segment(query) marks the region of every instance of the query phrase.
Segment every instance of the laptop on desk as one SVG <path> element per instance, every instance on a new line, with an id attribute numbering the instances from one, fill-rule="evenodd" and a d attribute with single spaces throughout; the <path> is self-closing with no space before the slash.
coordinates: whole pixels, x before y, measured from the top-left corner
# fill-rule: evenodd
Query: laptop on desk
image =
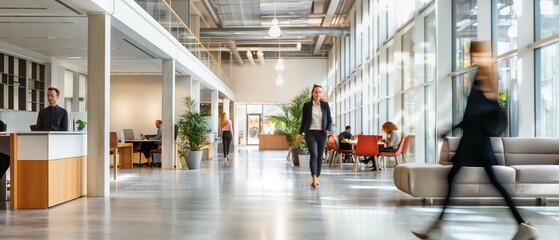
<path id="1" fill-rule="evenodd" d="M 134 130 L 132 129 L 123 129 L 123 136 L 124 140 L 135 140 Z"/>

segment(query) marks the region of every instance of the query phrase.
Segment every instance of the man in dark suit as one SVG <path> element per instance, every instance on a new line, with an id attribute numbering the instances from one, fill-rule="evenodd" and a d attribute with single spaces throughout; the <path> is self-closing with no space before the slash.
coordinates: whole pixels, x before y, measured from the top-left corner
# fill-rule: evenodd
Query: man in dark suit
<path id="1" fill-rule="evenodd" d="M 49 87 L 47 93 L 49 106 L 40 110 L 39 114 L 38 114 L 36 127 L 38 131 L 68 131 L 68 115 L 67 111 L 63 108 L 57 105 L 57 101 L 59 97 L 60 92 L 57 88 Z"/>

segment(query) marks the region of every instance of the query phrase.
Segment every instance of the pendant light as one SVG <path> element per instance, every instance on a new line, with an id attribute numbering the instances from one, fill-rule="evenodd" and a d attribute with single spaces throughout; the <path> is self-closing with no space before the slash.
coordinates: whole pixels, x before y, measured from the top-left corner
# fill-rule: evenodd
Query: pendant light
<path id="1" fill-rule="evenodd" d="M 281 36 L 281 30 L 278 24 L 280 24 L 279 23 L 276 17 L 276 0 L 274 0 L 274 17 L 272 21 L 272 24 L 269 30 L 269 36 L 273 38 L 277 38 L 277 37 Z"/>
<path id="2" fill-rule="evenodd" d="M 280 72 L 284 70 L 285 68 L 285 66 L 282 58 L 281 57 L 281 46 L 280 41 L 278 38 L 278 42 L 279 56 L 277 62 L 275 66 L 275 69 Z"/>

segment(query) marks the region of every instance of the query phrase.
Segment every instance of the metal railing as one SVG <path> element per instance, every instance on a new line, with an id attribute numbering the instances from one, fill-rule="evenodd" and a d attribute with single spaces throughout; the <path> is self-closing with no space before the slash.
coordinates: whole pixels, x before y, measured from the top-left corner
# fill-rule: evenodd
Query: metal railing
<path id="1" fill-rule="evenodd" d="M 233 89 L 235 84 L 231 77 L 221 68 L 221 63 L 216 59 L 187 25 L 174 10 L 168 2 L 168 0 L 134 0 L 140 6 L 173 36 L 187 49 L 230 88 Z"/>

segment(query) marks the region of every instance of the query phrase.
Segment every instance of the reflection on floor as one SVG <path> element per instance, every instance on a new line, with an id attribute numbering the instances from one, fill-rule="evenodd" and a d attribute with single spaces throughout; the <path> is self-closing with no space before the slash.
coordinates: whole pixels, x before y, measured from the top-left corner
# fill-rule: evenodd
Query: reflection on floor
<path id="1" fill-rule="evenodd" d="M 111 198 L 83 198 L 45 210 L 9 210 L 7 202 L 0 210 L 0 239 L 218 239 L 415 239 L 409 230 L 421 228 L 426 225 L 439 214 L 441 200 L 435 201 L 435 206 L 423 206 L 421 199 L 413 199 L 394 188 L 392 181 L 392 171 L 379 172 L 363 171 L 353 173 L 350 165 L 342 170 L 325 168 L 320 179 L 320 187 L 316 190 L 311 189 L 308 167 L 292 167 L 285 161 L 286 151 L 259 151 L 253 147 L 242 147 L 237 149 L 229 162 L 224 162 L 221 154 L 218 159 L 204 161 L 201 170 L 167 170 L 145 168 L 119 171 L 118 183 L 111 182 Z M 455 202 L 460 205 L 450 208 L 447 223 L 436 239 L 510 239 L 516 229 L 513 218 L 500 199 L 462 199 Z M 536 206 L 535 199 L 518 199 L 521 213 L 526 219 L 531 219 L 540 230 L 541 239 L 556 239 L 559 225 L 559 199 L 549 199 L 546 207 Z"/>

